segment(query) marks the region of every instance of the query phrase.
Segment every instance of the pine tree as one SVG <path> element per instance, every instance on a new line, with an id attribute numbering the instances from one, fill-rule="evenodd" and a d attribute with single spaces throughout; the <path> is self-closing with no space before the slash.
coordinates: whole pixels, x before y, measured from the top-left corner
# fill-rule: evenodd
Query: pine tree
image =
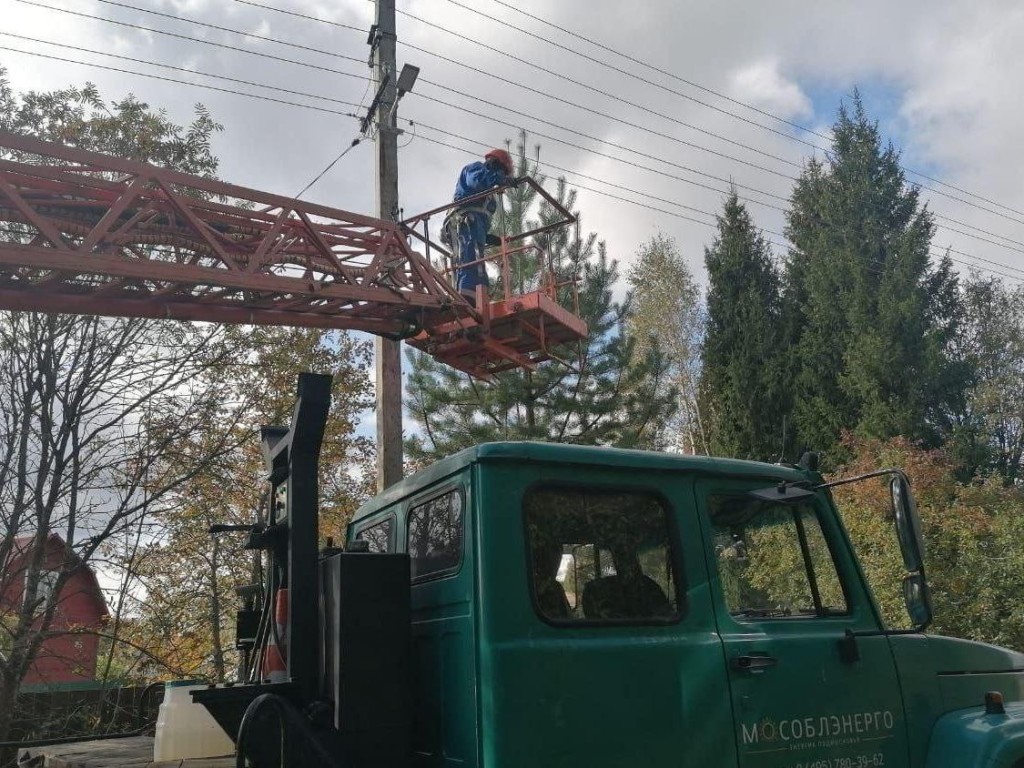
<path id="1" fill-rule="evenodd" d="M 787 327 L 795 349 L 792 372 L 795 392 L 794 417 L 802 446 L 827 451 L 834 448 L 843 430 L 874 439 L 901 435 L 936 446 L 951 429 L 952 415 L 960 410 L 969 369 L 948 353 L 956 336 L 960 313 L 957 284 L 948 258 L 933 267 L 928 258 L 934 223 L 916 188 L 907 185 L 895 148 L 883 145 L 877 125 L 867 119 L 859 96 L 855 94 L 852 111 L 842 104 L 834 130 L 833 148 L 825 162 L 811 161 L 795 185 L 786 233 L 793 245 L 786 270 Z"/>
<path id="2" fill-rule="evenodd" d="M 756 227 L 745 207 L 732 191 L 718 220 L 718 233 L 712 246 L 704 250 L 709 282 L 707 298 L 707 326 L 702 358 L 701 396 L 712 455 L 777 461 L 783 449 L 783 417 L 786 412 L 786 390 L 782 377 L 782 334 L 779 277 L 773 264 L 770 247 Z"/>
<path id="3" fill-rule="evenodd" d="M 406 405 L 420 432 L 407 441 L 407 452 L 414 465 L 438 458 L 479 443 L 497 440 L 535 440 L 630 447 L 645 446 L 673 409 L 673 401 L 660 386 L 667 369 L 656 349 L 641 356 L 625 328 L 630 300 L 614 301 L 613 290 L 619 276 L 617 267 L 594 232 L 584 238 L 564 228 L 538 236 L 536 244 L 545 250 L 564 276 L 579 275 L 579 311 L 591 331 L 579 351 L 563 350 L 573 366 L 555 360 L 540 364 L 535 371 L 513 370 L 499 374 L 493 383 L 481 383 L 422 354 L 409 352 L 410 371 L 406 388 Z M 537 206 L 534 192 L 522 186 L 505 195 L 504 209 L 494 219 L 494 227 L 509 233 L 521 232 L 556 219 L 556 212 L 544 202 Z M 529 290 L 534 269 L 530 256 L 524 256 L 511 270 L 514 291 Z M 518 176 L 529 174 L 543 183 L 536 159 L 528 160 L 524 135 L 518 147 Z M 576 195 L 561 178 L 554 195 L 569 211 L 575 207 Z M 536 221 L 529 220 L 536 209 Z"/>

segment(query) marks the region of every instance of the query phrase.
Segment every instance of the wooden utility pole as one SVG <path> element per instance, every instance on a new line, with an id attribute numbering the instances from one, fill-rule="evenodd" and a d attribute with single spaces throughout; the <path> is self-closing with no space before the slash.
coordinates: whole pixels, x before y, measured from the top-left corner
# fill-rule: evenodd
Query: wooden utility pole
<path id="1" fill-rule="evenodd" d="M 395 112 L 397 95 L 395 0 L 376 0 L 375 41 L 372 62 L 375 79 L 379 90 L 381 83 L 387 82 L 377 106 L 376 163 L 377 218 L 389 220 L 398 218 L 397 124 Z M 377 488 L 381 491 L 399 481 L 403 472 L 401 350 L 401 342 L 377 336 L 375 340 L 377 471 Z"/>

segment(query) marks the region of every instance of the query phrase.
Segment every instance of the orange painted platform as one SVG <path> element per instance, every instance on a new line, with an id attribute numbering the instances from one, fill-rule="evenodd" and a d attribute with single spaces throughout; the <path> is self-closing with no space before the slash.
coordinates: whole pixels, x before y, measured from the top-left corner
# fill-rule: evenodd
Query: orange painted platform
<path id="1" fill-rule="evenodd" d="M 486 379 L 499 372 L 519 367 L 533 369 L 538 363 L 553 359 L 563 360 L 574 353 L 571 346 L 586 338 L 588 331 L 586 323 L 558 304 L 544 292 L 539 291 L 483 305 L 479 321 L 467 318 L 432 328 L 430 334 L 422 334 L 406 341 L 412 346 L 463 372 Z"/>

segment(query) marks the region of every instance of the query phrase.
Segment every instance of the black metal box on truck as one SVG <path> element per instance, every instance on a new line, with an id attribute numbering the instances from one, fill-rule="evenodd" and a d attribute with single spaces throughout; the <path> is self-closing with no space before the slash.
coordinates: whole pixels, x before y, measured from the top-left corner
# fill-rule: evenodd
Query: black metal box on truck
<path id="1" fill-rule="evenodd" d="M 334 721 L 347 764 L 360 768 L 407 768 L 410 759 L 411 705 L 411 634 L 409 557 L 405 554 L 343 552 L 322 559 L 320 566 L 323 637 L 320 664 L 322 697 L 334 706 Z"/>

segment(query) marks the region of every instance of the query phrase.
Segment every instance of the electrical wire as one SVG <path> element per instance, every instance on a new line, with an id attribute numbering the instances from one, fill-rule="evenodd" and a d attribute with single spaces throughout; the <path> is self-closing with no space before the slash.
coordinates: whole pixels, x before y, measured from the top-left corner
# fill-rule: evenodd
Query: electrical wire
<path id="1" fill-rule="evenodd" d="M 225 93 L 288 106 L 297 107 L 318 112 L 349 117 L 354 117 L 353 113 L 342 112 L 337 110 L 275 98 L 268 96 L 248 93 L 201 83 L 197 83 L 159 75 L 88 62 L 32 51 L 27 51 L 7 46 L 0 46 L 0 50 L 52 60 L 95 68 L 103 70 L 132 75 Z M 354 106 L 358 106 L 352 102 L 340 102 Z M 212 75 L 206 75 L 212 77 L 221 77 Z"/>
<path id="2" fill-rule="evenodd" d="M 574 38 L 579 39 L 603 50 L 614 54 L 634 63 L 726 101 L 753 111 L 763 116 L 771 118 L 791 127 L 828 141 L 830 137 L 812 129 L 778 116 L 772 113 L 680 76 L 644 61 L 559 25 L 534 14 L 516 7 L 502 0 L 491 1 L 533 20 L 555 29 Z"/>
<path id="3" fill-rule="evenodd" d="M 99 0 L 106 4 L 140 11 L 178 20 L 204 27 L 211 28 L 217 30 L 245 36 L 253 37 L 289 47 L 316 52 L 326 55 L 337 56 L 343 59 L 361 62 L 361 60 L 354 57 L 345 56 L 334 52 L 293 43 L 292 42 L 269 37 L 250 34 L 243 31 L 199 21 L 172 16 L 168 14 L 141 8 L 114 0 Z M 706 147 L 679 139 L 628 121 L 625 121 L 608 114 L 571 102 L 565 102 L 570 106 L 592 112 L 600 116 L 620 122 L 628 126 L 649 132 L 660 137 L 666 138 L 696 149 L 700 151 L 706 151 L 724 158 L 755 168 L 755 169 L 783 176 L 791 181 L 795 181 L 794 177 L 783 174 L 753 163 L 721 153 Z M 237 0 L 248 5 L 274 11 L 307 19 L 361 32 L 365 31 L 358 27 L 322 19 L 260 3 L 253 2 L 250 0 Z M 364 76 L 357 75 L 339 70 L 321 67 L 303 62 L 276 57 L 270 54 L 265 54 L 235 47 L 218 44 L 222 47 L 225 47 L 254 55 L 281 60 L 301 66 L 308 66 L 313 68 L 320 69 L 344 76 L 355 78 L 364 79 Z M 538 117 L 515 111 L 501 105 L 489 102 L 473 95 L 443 85 L 424 78 L 423 82 L 444 90 L 478 101 L 483 101 L 489 105 L 505 109 L 519 115 L 544 122 L 550 125 L 555 125 L 555 124 Z M 1015 244 L 1024 246 L 1022 242 L 1013 240 L 1012 238 L 989 231 L 971 224 L 947 217 L 941 214 L 935 213 L 935 218 L 941 221 L 948 221 L 959 226 L 974 230 L 990 236 L 999 238 Z M 453 63 L 467 68 L 482 74 L 494 77 L 504 82 L 526 88 L 529 91 L 546 95 L 542 92 L 504 78 L 497 76 L 480 69 L 466 65 L 449 58 L 415 46 L 409 46 L 415 49 Z M 58 11 L 67 12 L 76 15 L 117 24 L 123 24 L 125 23 L 86 14 L 83 14 L 35 2 L 32 0 L 19 0 L 19 2 Z M 945 227 L 956 233 L 968 237 L 973 237 L 987 243 L 999 246 L 1005 249 L 1018 252 L 1024 252 L 1020 249 L 1000 243 L 996 242 L 948 227 Z M 777 156 L 766 153 L 741 143 L 737 143 L 740 146 L 792 165 L 798 165 Z M 126 25 L 149 31 L 159 33 L 163 33 L 163 31 L 142 27 L 138 25 Z M 408 14 L 411 18 L 433 26 L 437 26 L 412 14 Z M 773 197 L 780 199 L 786 199 L 781 196 L 757 190 L 751 190 Z M 595 141 L 594 137 L 589 137 L 585 134 L 568 129 L 564 129 Z M 206 41 L 196 38 L 191 38 L 184 36 L 185 38 L 196 42 L 208 43 L 211 41 Z M 613 98 L 617 98 L 615 96 L 599 89 L 591 89 Z M 585 87 L 591 87 L 570 78 L 565 78 L 578 85 Z M 711 135 L 715 136 L 726 141 L 732 141 L 712 132 L 706 132 Z M 286 89 L 282 89 L 271 86 L 265 86 L 278 90 L 294 93 L 296 92 Z M 975 205 L 968 201 L 964 201 L 954 197 L 951 198 L 968 205 Z M 645 109 L 639 105 L 627 101 L 625 103 L 638 108 Z M 338 101 L 327 97 L 316 97 L 331 101 Z M 515 56 L 512 57 L 525 63 L 530 63 Z M 629 148 L 623 147 L 614 144 L 612 145 L 629 151 Z M 700 129 L 685 123 L 679 123 L 699 130 Z M 140 61 L 129 57 L 120 57 L 135 61 Z M 545 70 L 557 76 L 562 76 L 549 70 Z M 367 80 L 367 93 L 370 84 Z M 674 119 L 667 116 L 661 115 L 667 119 Z M 116 56 L 116 54 L 99 54 L 102 55 L 109 55 Z M 1012 221 L 1018 220 L 1004 216 Z M 248 83 L 248 81 L 239 81 L 237 82 Z M 476 41 L 472 41 L 480 45 L 483 45 Z M 729 184 L 736 184 L 730 180 Z M 988 210 L 981 206 L 981 210 Z M 183 37 L 178 35 L 173 35 L 177 37 Z M 940 195 L 945 193 L 937 192 Z M 160 66 L 169 66 L 167 65 L 157 65 Z M 446 101 L 442 103 L 447 105 Z M 211 75 L 206 76 L 217 77 Z"/>
<path id="4" fill-rule="evenodd" d="M 333 74 L 352 76 L 350 73 L 324 66 L 282 57 L 264 52 L 252 50 L 200 38 L 136 24 L 79 12 L 64 8 L 51 6 L 31 0 L 17 0 L 17 2 L 83 18 L 151 33 L 228 50 L 279 62 L 286 63 Z M 353 57 L 347 57 L 331 53 L 343 58 L 364 63 Z"/>
<path id="5" fill-rule="evenodd" d="M 280 104 L 288 106 L 294 106 L 316 111 L 332 114 L 342 115 L 350 117 L 356 117 L 351 113 L 344 113 L 331 109 L 298 103 L 256 94 L 252 94 L 230 89 L 226 89 L 204 84 L 191 82 L 145 73 L 97 64 L 89 62 L 84 62 L 64 57 L 59 57 L 37 52 L 24 51 L 6 46 L 0 46 L 0 50 L 7 50 L 13 52 L 70 63 L 123 73 L 129 74 L 196 87 L 204 88 L 212 90 L 251 98 L 262 101 Z M 1017 269 L 1010 265 L 976 256 L 965 252 L 953 249 L 948 250 L 962 256 L 980 261 L 1007 269 Z M 708 223 L 692 219 L 681 214 L 652 207 L 646 206 L 651 210 L 656 212 L 708 226 Z M 575 185 L 583 189 L 608 197 L 637 205 L 643 206 L 644 204 L 616 196 L 586 187 L 579 185 Z M 1013 277 L 1003 272 L 997 270 L 980 267 L 976 264 L 965 262 L 958 259 L 954 259 L 955 262 L 1007 277 Z M 460 151 L 467 151 L 426 137 L 420 137 L 433 143 L 451 147 Z M 644 169 L 647 167 L 625 161 L 610 155 L 606 156 Z M 439 129 L 419 123 L 421 127 L 430 128 L 440 131 Z M 755 202 L 762 205 L 769 205 L 760 201 L 746 200 L 748 202 Z M 585 151 L 594 153 L 595 151 L 573 145 Z M 214 75 L 205 75 L 211 77 L 221 77 Z M 689 181 L 680 177 L 678 178 L 682 181 Z M 550 137 L 546 137 L 556 141 L 561 141 Z M 723 190 L 713 190 L 721 193 Z M 483 142 L 480 146 L 487 146 Z M 703 212 L 707 215 L 712 215 L 707 212 Z"/>
<path id="6" fill-rule="evenodd" d="M 10 37 L 26 41 L 103 56 L 115 58 L 132 62 L 186 73 L 216 79 L 272 90 L 298 96 L 350 106 L 359 107 L 355 103 L 318 94 L 309 93 L 252 81 L 214 74 L 179 66 L 171 65 L 93 49 L 0 31 L 0 36 Z M 369 79 L 364 77 L 342 72 L 336 73 L 359 79 Z M 355 113 L 346 113 L 346 116 L 357 117 Z"/>
<path id="7" fill-rule="evenodd" d="M 64 62 L 93 67 L 101 69 L 139 76 L 197 87 L 205 88 L 211 90 L 232 94 L 269 102 L 276 103 L 288 106 L 294 106 L 311 110 L 333 114 L 337 114 L 349 117 L 355 117 L 354 113 L 343 113 L 336 110 L 329 109 L 312 105 L 298 103 L 255 94 L 252 94 L 230 89 L 221 88 L 209 85 L 179 80 L 174 78 L 169 78 L 148 73 L 137 72 L 120 68 L 107 66 L 93 63 L 80 61 L 63 57 L 54 56 L 37 52 L 25 51 L 0 45 L 0 50 L 6 50 L 17 53 L 56 60 Z M 289 89 L 281 89 L 263 84 L 257 83 L 252 83 L 249 81 L 243 81 L 223 76 L 189 70 L 183 70 L 188 72 L 202 76 L 222 79 L 249 84 L 259 87 L 286 91 Z M 950 252 L 954 252 L 966 258 L 975 259 L 982 262 L 1007 269 L 1017 269 L 1013 267 L 993 260 L 986 259 L 961 251 L 950 249 Z M 614 156 L 608 155 L 604 155 L 612 159 L 627 163 L 646 170 L 658 172 L 644 166 L 624 161 Z M 302 92 L 288 91 L 289 92 L 309 97 L 321 99 L 326 98 L 315 94 L 306 94 Z M 674 213 L 657 209 L 652 210 L 681 218 L 689 218 Z M 587 148 L 576 145 L 568 144 L 584 151 L 597 154 L 601 154 Z M 1007 277 L 1013 278 L 1013 276 L 1005 273 L 994 270 L 984 270 Z M 779 208 L 776 206 L 772 206 L 761 201 L 751 200 L 745 200 L 751 202 L 770 207 Z M 979 265 L 957 260 L 953 260 L 966 266 L 976 267 Z M 563 143 L 568 143 L 553 137 L 549 137 L 538 133 L 539 136 Z M 351 106 L 359 106 L 351 102 L 347 102 L 339 100 L 332 100 Z M 353 144 L 348 147 L 334 162 L 336 163 L 346 152 L 352 148 Z M 135 61 L 140 61 L 142 60 L 132 59 L 114 54 L 104 54 L 101 55 L 111 55 Z M 181 70 L 184 68 L 178 68 L 168 65 L 156 64 L 156 66 L 161 66 Z M 959 232 L 955 230 L 951 230 L 965 236 L 971 237 L 970 233 Z M 690 180 L 679 178 L 679 180 L 691 183 L 695 183 Z M 636 202 L 622 198 L 622 200 L 636 204 Z M 721 194 L 724 191 L 709 188 Z M 512 127 L 517 127 L 510 123 L 503 123 Z M 593 191 L 601 194 L 599 191 L 586 188 L 589 191 Z M 607 196 L 618 199 L 620 198 L 603 193 Z M 55 45 L 47 41 L 39 41 L 48 44 Z M 706 212 L 701 212 L 707 215 L 713 215 Z M 1003 244 L 993 242 L 992 244 L 999 245 Z M 706 222 L 696 222 L 707 225 Z M 79 49 L 82 50 L 89 51 L 89 49 Z M 479 115 L 482 117 L 488 117 L 485 115 Z M 421 123 L 424 127 L 430 127 Z M 582 174 L 574 174 L 582 177 Z M 153 64 L 153 62 L 144 62 L 146 63 Z M 566 172 L 573 173 L 569 171 L 566 168 Z M 23 37 L 21 36 L 11 35 L 17 37 Z M 1004 236 L 997 235 L 999 238 Z M 742 185 L 733 185 L 738 187 Z M 770 193 L 761 193 L 765 195 Z M 655 198 L 663 200 L 663 198 Z M 671 203 L 673 201 L 665 201 Z M 439 143 L 435 141 L 432 143 Z M 24 2 L 25 0 L 19 0 Z"/>
<path id="8" fill-rule="evenodd" d="M 281 45 L 292 48 L 340 58 L 365 64 L 361 59 L 340 54 L 335 51 L 330 51 L 307 46 L 289 41 L 284 41 L 251 32 L 226 27 L 193 19 L 179 15 L 166 13 L 113 0 L 95 0 L 104 4 L 153 15 L 205 28 Z M 31 0 L 17 0 L 27 4 L 50 8 L 54 10 L 63 10 L 52 6 L 46 6 Z"/>
<path id="9" fill-rule="evenodd" d="M 642 81 L 651 86 L 678 97 L 684 99 L 785 138 L 797 141 L 815 149 L 822 149 L 815 144 L 795 137 L 790 134 L 773 128 L 720 107 L 711 104 L 672 88 L 644 78 L 593 56 L 568 48 L 563 45 L 504 20 L 499 20 L 484 12 L 469 6 L 457 0 L 446 0 L 451 4 L 491 21 L 575 55 L 600 66 L 631 78 Z"/>
<path id="10" fill-rule="evenodd" d="M 517 56 L 504 50 L 492 48 L 484 43 L 429 21 L 408 11 L 396 9 L 400 13 L 416 21 L 488 50 L 499 54 L 543 72 L 635 108 L 673 122 L 679 125 L 701 132 L 725 142 L 738 146 L 794 167 L 801 167 L 798 163 L 707 130 L 656 111 L 648 106 L 639 105 L 624 98 L 587 84 L 563 74 Z M 399 44 L 416 51 L 438 58 L 447 62 L 524 90 L 552 98 L 565 104 L 680 143 L 686 144 L 701 151 L 714 151 L 702 146 L 687 142 L 607 114 L 543 92 L 519 82 L 508 79 L 494 73 L 467 64 L 400 39 Z M 700 104 L 769 131 L 799 142 L 828 154 L 828 150 L 813 143 L 804 141 L 787 133 L 777 131 L 756 121 L 751 121 L 730 111 L 721 109 L 669 88 L 672 93 L 695 101 Z M 262 3 L 254 3 L 246 0 L 246 3 L 263 9 L 320 23 L 350 29 L 351 25 L 345 25 L 294 11 Z M 923 188 L 935 194 L 1009 220 L 1024 225 L 1024 221 L 928 186 L 918 184 Z M 906 171 L 954 190 L 1024 216 L 1024 213 L 963 189 L 905 167 L 901 166 Z M 795 127 L 801 127 L 740 101 L 722 95 L 723 98 Z M 664 87 L 628 72 L 612 67 L 618 71 L 658 87 Z M 422 81 L 447 90 L 451 89 L 421 77 Z M 447 0 L 474 13 L 479 12 L 453 0 Z M 696 87 L 716 95 L 721 95 L 715 91 L 692 83 Z M 571 53 L 589 58 L 577 51 L 559 46 Z M 982 232 L 986 231 L 972 225 L 963 225 Z M 539 37 L 544 41 L 557 46 L 558 44 L 545 38 Z M 819 137 L 828 138 L 821 134 L 810 131 Z M 690 84 L 685 79 L 675 78 Z M 607 63 L 590 58 L 602 64 Z M 521 29 L 525 34 L 533 34 Z M 1005 237 L 1001 235 L 993 235 L 997 237 Z"/>
<path id="11" fill-rule="evenodd" d="M 200 43 L 242 52 L 265 58 L 279 58 L 272 54 L 247 49 L 190 36 L 130 23 L 103 16 L 98 16 L 94 13 L 86 13 L 68 8 L 62 8 L 33 0 L 16 0 L 16 2 L 62 13 L 66 13 L 106 24 L 111 24 L 145 32 L 151 32 L 157 35 L 164 35 L 191 42 Z M 115 3 L 111 0 L 98 0 L 102 2 L 119 5 L 144 13 L 151 13 L 176 19 L 180 22 L 218 31 L 257 39 L 291 48 L 312 52 L 356 62 L 365 65 L 366 61 L 356 57 L 337 52 L 262 36 L 239 30 L 222 27 L 182 16 L 172 15 L 158 11 L 119 3 Z M 302 62 L 289 60 L 289 64 Z"/>
<path id="12" fill-rule="evenodd" d="M 490 0 L 495 3 L 577 39 L 584 41 L 607 52 L 612 53 L 634 63 L 726 101 L 742 107 L 808 134 L 827 141 L 831 140 L 829 136 L 806 126 L 789 120 L 773 113 L 683 77 L 595 40 L 554 23 L 537 15 L 516 7 L 504 0 Z M 948 183 L 901 164 L 904 171 L 1004 209 L 1011 212 L 1024 216 L 1024 212 L 1004 205 L 978 194 Z"/>
<path id="13" fill-rule="evenodd" d="M 231 77 L 223 75 L 218 75 L 190 69 L 63 43 L 58 43 L 42 39 L 0 31 L 0 35 L 27 41 L 79 51 L 187 73 L 276 91 L 298 96 L 346 105 L 360 107 L 351 102 L 330 97 Z M 1024 247 L 1024 243 L 973 225 L 934 213 L 936 219 L 948 221 Z M 360 142 L 356 139 L 308 184 L 295 197 L 300 197 L 314 184 L 318 181 L 351 149 Z M 1011 246 L 947 226 L 950 231 L 1016 252 L 1024 253 L 1024 249 Z M 367 81 L 367 90 L 372 83 L 369 78 L 338 70 L 330 70 L 336 74 Z M 777 206 L 757 200 L 744 198 L 749 202 L 777 210 L 785 210 Z M 751 191 L 785 201 L 782 196 L 755 189 Z M 707 188 L 722 194 L 723 190 L 707 187 Z M 352 112 L 345 116 L 356 117 Z M 471 98 L 470 94 L 461 94 Z"/>
<path id="14" fill-rule="evenodd" d="M 355 74 L 279 57 L 261 52 L 252 51 L 234 46 L 214 43 L 193 37 L 181 35 L 139 25 L 122 22 L 98 16 L 47 5 L 33 0 L 16 0 L 21 3 L 103 22 L 125 26 L 144 31 L 160 34 L 165 34 L 190 41 L 210 44 L 253 55 L 281 61 L 301 66 L 306 66 L 327 71 L 349 77 L 363 77 Z M 421 81 L 443 90 L 495 108 L 511 112 L 520 116 L 530 118 L 551 126 L 576 134 L 594 141 L 603 141 L 580 132 L 566 129 L 553 122 L 527 114 L 445 85 L 421 78 Z M 790 181 L 795 181 L 795 177 L 774 170 L 710 148 L 680 139 L 672 139 L 679 143 L 759 170 L 780 176 Z M 291 43 L 283 40 L 265 37 L 259 38 L 281 45 L 337 57 L 346 60 L 364 63 L 355 57 L 347 56 L 329 51 Z M 181 20 L 222 31 L 228 31 L 239 35 L 253 37 L 248 33 L 242 31 L 182 18 Z M 121 3 L 115 3 L 111 0 L 102 0 L 108 3 L 165 16 L 168 15 L 157 12 L 141 9 Z M 626 151 L 631 151 L 628 147 L 610 142 L 603 142 Z M 437 99 L 431 99 L 445 106 L 458 108 L 451 104 Z M 303 17 L 331 24 L 337 23 L 317 19 L 303 15 Z M 438 55 L 439 58 L 458 64 L 447 57 Z M 489 74 L 482 70 L 462 65 L 484 74 Z M 413 91 L 414 94 L 423 97 L 422 93 Z M 644 155 L 651 159 L 658 159 L 648 155 Z M 664 134 L 657 134 L 671 138 Z M 640 127 L 630 123 L 631 126 Z M 270 6 L 259 6 L 267 8 Z"/>
<path id="15" fill-rule="evenodd" d="M 336 27 L 359 32 L 363 34 L 368 34 L 369 30 L 364 28 L 307 15 L 294 12 L 292 15 L 298 16 L 309 20 L 322 22 Z M 234 2 L 250 6 L 273 11 L 278 9 L 272 7 L 252 0 L 234 0 Z"/>
<path id="16" fill-rule="evenodd" d="M 1002 263 L 952 248 L 944 248 L 932 245 L 929 250 L 945 257 L 948 251 L 968 259 L 1019 272 L 1020 276 L 982 266 L 980 264 L 950 257 L 952 262 L 1024 283 L 1024 270 Z M 716 229 L 718 224 L 699 220 L 685 215 L 655 207 L 642 202 L 626 198 L 573 182 L 574 187 L 611 199 L 631 204 L 652 211 Z M 642 197 L 689 209 L 698 213 L 717 219 L 716 214 L 652 195 L 648 193 L 627 188 L 568 169 L 545 163 L 547 166 L 563 172 L 629 191 Z M 474 149 L 458 146 L 426 136 L 419 137 L 431 143 L 461 152 L 470 152 Z M 435 131 L 484 147 L 489 144 L 471 139 L 420 123 L 420 127 Z M 770 229 L 761 228 L 762 232 L 787 240 L 785 235 Z M 768 242 L 779 248 L 785 249 L 789 247 L 785 243 L 768 238 Z"/>
<path id="17" fill-rule="evenodd" d="M 351 142 L 342 152 L 338 155 L 318 174 L 308 183 L 304 186 L 300 192 L 295 195 L 295 199 L 300 199 L 304 193 L 310 189 L 314 185 L 326 174 L 352 149 L 362 142 L 362 136 L 357 136 Z"/>
<path id="18" fill-rule="evenodd" d="M 451 4 L 496 23 L 506 26 L 572 54 L 621 74 L 733 118 L 796 142 L 827 152 L 827 149 L 816 144 L 742 116 L 628 71 L 597 58 L 567 47 L 563 44 L 529 31 L 469 6 L 458 0 L 446 0 Z M 813 135 L 823 138 L 827 138 L 822 134 L 705 87 L 671 74 L 588 39 L 593 44 L 663 73 L 690 86 L 712 94 Z M 977 194 L 901 165 L 904 171 L 1012 212 L 1023 217 L 1024 212 L 994 201 Z M 937 194 L 949 196 L 926 185 L 920 186 Z M 550 24 L 575 37 L 582 37 L 556 25 Z M 961 201 L 966 204 L 989 210 L 968 201 Z M 527 14 L 532 18 L 542 21 L 539 17 Z M 506 3 L 500 2 L 504 6 L 513 7 Z M 988 211 L 996 215 L 1003 215 L 993 211 Z"/>
<path id="19" fill-rule="evenodd" d="M 483 48 L 488 52 L 496 53 L 603 96 L 622 104 L 656 116 L 676 124 L 788 165 L 799 168 L 801 164 L 686 122 L 643 105 L 635 103 L 597 87 L 589 85 L 559 72 L 547 68 L 504 50 L 492 48 L 479 41 L 429 21 L 407 11 L 396 9 L 397 12 L 427 26 Z M 708 149 L 703 146 L 681 141 L 677 138 L 568 100 L 562 97 L 531 87 L 520 81 L 515 81 L 401 39 L 397 43 L 404 47 L 439 59 L 443 61 L 574 108 L 582 110 L 661 137 L 703 150 Z M 244 0 L 248 4 L 286 15 L 330 25 L 338 23 L 294 11 L 261 3 L 257 4 Z M 421 76 L 419 81 L 445 88 L 442 84 L 430 81 Z"/>

